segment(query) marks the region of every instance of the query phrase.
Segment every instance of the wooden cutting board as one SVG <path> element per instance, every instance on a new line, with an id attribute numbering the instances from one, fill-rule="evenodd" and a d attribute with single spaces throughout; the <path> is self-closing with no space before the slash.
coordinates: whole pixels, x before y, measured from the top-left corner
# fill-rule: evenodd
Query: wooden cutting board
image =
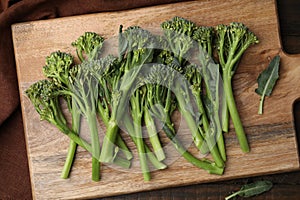
<path id="1" fill-rule="evenodd" d="M 192 184 L 217 181 L 266 174 L 290 171 L 299 169 L 299 161 L 293 115 L 292 111 L 295 100 L 300 97 L 300 56 L 292 56 L 284 53 L 281 46 L 275 0 L 269 0 L 225 0 L 203 0 L 142 8 L 118 12 L 111 12 L 38 21 L 16 24 L 12 26 L 13 38 L 24 124 L 33 194 L 34 199 L 74 199 L 100 197 Z M 70 43 L 86 31 L 94 31 L 108 38 L 116 36 L 120 23 L 126 27 L 132 25 L 138 25 L 144 28 L 158 28 L 161 22 L 170 19 L 175 16 L 180 16 L 191 20 L 200 25 L 207 25 L 212 26 L 223 23 L 227 24 L 234 21 L 243 22 L 261 39 L 259 44 L 250 48 L 242 60 L 236 75 L 233 81 L 237 104 L 251 147 L 251 152 L 247 154 L 241 152 L 232 125 L 230 133 L 225 134 L 228 159 L 224 175 L 220 176 L 207 174 L 204 170 L 198 169 L 179 157 L 170 162 L 167 170 L 152 172 L 152 181 L 144 182 L 135 159 L 132 169 L 126 171 L 103 165 L 101 173 L 102 177 L 100 182 L 91 182 L 91 155 L 80 148 L 77 154 L 76 160 L 70 178 L 66 180 L 61 179 L 60 175 L 68 147 L 68 138 L 46 122 L 40 121 L 38 115 L 23 92 L 29 85 L 38 80 L 43 79 L 42 70 L 46 56 L 52 52 L 58 50 L 76 54 Z M 260 72 L 266 68 L 271 58 L 279 53 L 282 59 L 280 70 L 280 78 L 271 97 L 265 100 L 265 110 L 263 115 L 257 115 L 259 97 L 254 91 L 257 86 L 256 80 Z M 185 132 L 189 133 L 183 122 L 182 128 Z M 174 153 L 170 156 L 174 159 Z"/>

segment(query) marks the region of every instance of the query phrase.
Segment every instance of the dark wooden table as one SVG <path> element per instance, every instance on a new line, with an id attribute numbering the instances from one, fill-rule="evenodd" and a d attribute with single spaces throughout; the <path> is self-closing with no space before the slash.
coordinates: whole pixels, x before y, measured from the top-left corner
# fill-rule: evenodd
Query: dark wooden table
<path id="1" fill-rule="evenodd" d="M 237 191 L 244 184 L 259 180 L 268 180 L 272 181 L 274 185 L 271 191 L 249 199 L 254 199 L 261 200 L 259 199 L 278 200 L 296 200 L 300 199 L 300 169 L 299 171 L 280 174 L 268 175 L 256 177 L 252 177 L 215 183 L 201 184 L 182 187 L 172 188 L 165 189 L 119 196 L 107 198 L 103 198 L 103 200 L 130 199 L 150 199 L 154 200 L 159 199 L 197 199 L 201 200 L 214 199 L 223 199 L 233 191 Z M 277 0 L 278 4 L 278 9 L 280 24 L 280 28 L 282 44 L 285 51 L 290 54 L 300 54 L 300 0 Z M 300 100 L 294 104 L 294 113 L 296 129 L 299 145 L 300 131 Z"/>

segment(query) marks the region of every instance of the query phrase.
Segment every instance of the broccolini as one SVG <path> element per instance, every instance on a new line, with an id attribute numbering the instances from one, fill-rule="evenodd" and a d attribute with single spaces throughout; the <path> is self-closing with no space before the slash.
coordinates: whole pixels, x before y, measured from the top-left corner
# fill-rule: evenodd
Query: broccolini
<path id="1" fill-rule="evenodd" d="M 234 98 L 232 87 L 232 78 L 237 68 L 239 61 L 243 54 L 250 45 L 258 43 L 259 41 L 253 32 L 250 31 L 245 25 L 241 23 L 234 22 L 229 25 L 219 25 L 216 27 L 217 43 L 217 48 L 218 56 L 222 71 L 222 75 L 224 86 L 225 96 L 228 109 L 234 125 L 235 129 L 241 148 L 243 152 L 249 152 L 250 150 L 248 143 L 241 120 L 239 116 L 238 112 Z M 228 123 L 228 118 L 226 116 L 222 121 Z M 225 131 L 227 128 L 225 124 Z"/>

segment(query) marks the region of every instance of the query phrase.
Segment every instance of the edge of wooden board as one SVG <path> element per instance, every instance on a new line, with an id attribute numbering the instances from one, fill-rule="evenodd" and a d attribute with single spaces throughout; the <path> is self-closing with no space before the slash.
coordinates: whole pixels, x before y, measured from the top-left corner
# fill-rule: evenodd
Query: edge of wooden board
<path id="1" fill-rule="evenodd" d="M 143 185 L 143 182 L 138 182 L 144 186 L 128 188 L 128 190 L 115 191 L 108 193 L 103 194 L 95 193 L 89 191 L 89 196 L 84 196 L 82 193 L 81 195 L 75 192 L 73 198 L 84 198 L 101 197 L 113 195 L 125 194 L 135 192 L 145 191 L 169 187 L 174 187 L 193 184 L 200 183 L 231 179 L 245 177 L 241 170 L 234 176 L 230 176 L 226 175 L 221 177 L 215 178 L 206 178 L 202 180 L 196 179 L 180 180 L 180 182 L 175 182 L 178 180 L 173 180 L 174 184 L 167 184 L 154 179 L 150 182 L 153 184 L 157 184 L 156 186 L 146 185 L 148 184 Z M 107 12 L 105 13 L 100 13 L 76 16 L 62 18 L 31 22 L 26 22 L 12 25 L 13 33 L 14 45 L 17 42 L 14 34 L 18 31 L 24 31 L 20 29 L 25 27 L 25 31 L 30 29 L 31 24 L 42 25 L 46 23 L 65 22 L 74 20 L 75 21 L 82 18 L 87 19 L 92 17 L 96 17 L 101 16 L 106 14 L 115 15 L 115 12 Z M 293 123 L 293 119 L 292 117 L 287 119 L 282 124 L 278 123 L 274 125 L 279 129 L 275 133 L 279 137 L 284 139 L 286 137 L 279 135 L 284 131 L 289 131 L 288 138 L 292 145 L 295 146 L 289 148 L 298 149 L 295 132 L 295 127 Z M 29 164 L 34 198 L 41 198 L 41 192 L 40 188 L 36 190 L 37 185 L 36 184 L 34 175 L 35 171 L 33 161 L 34 157 L 32 157 L 29 136 L 27 132 L 28 128 L 28 124 L 24 124 L 24 126 L 26 137 L 26 143 L 28 154 Z M 285 63 L 291 64 L 300 63 L 299 57 L 297 55 L 296 57 L 288 55 L 282 52 L 281 46 L 279 38 L 279 33 L 277 31 L 276 36 L 271 35 L 279 41 L 275 41 L 275 47 L 273 46 L 265 52 L 259 52 L 265 57 L 268 53 L 273 55 L 279 52 L 283 57 Z M 293 164 L 288 165 L 284 168 L 277 168 L 261 171 L 258 170 L 246 176 L 255 176 L 259 175 L 283 172 L 297 170 L 299 169 L 299 153 L 297 150 L 293 155 L 295 160 L 294 160 Z M 258 139 L 259 136 L 255 134 L 255 130 L 259 131 L 263 130 L 266 135 L 265 137 L 269 137 L 272 138 L 272 134 L 270 132 L 270 124 L 260 124 L 259 123 L 249 126 L 245 127 L 251 131 L 251 139 Z M 31 82 L 30 81 L 25 83 L 19 82 L 20 93 L 22 105 L 23 121 L 26 122 L 28 121 L 28 103 L 26 109 L 24 106 L 24 102 L 27 101 L 24 97 L 22 93 L 24 91 L 24 87 Z M 157 9 L 162 10 L 169 7 L 175 4 L 165 4 L 167 5 L 156 6 L 118 12 L 121 13 L 140 13 L 145 10 L 153 9 Z M 16 57 L 17 70 L 19 81 L 22 80 L 24 71 L 20 72 L 20 64 L 18 59 Z M 84 160 L 89 160 L 89 155 L 86 153 L 80 152 L 80 158 Z M 232 143 L 229 145 L 237 145 L 237 144 L 232 134 L 227 136 Z M 81 167 L 82 162 L 78 162 L 74 170 L 80 170 L 82 166 Z M 180 2 L 175 5 L 183 5 L 185 4 L 190 5 L 194 2 Z M 250 54 L 254 54 L 259 48 L 253 48 L 250 52 Z M 250 56 L 249 60 L 244 61 L 244 63 L 250 62 L 254 57 Z M 56 141 L 59 145 L 66 144 L 62 141 Z M 263 68 L 261 61 L 257 61 L 260 66 L 259 69 Z M 100 185 L 98 187 L 93 184 L 94 189 L 101 189 Z M 278 118 L 287 115 L 278 113 Z M 35 79 L 41 77 L 41 74 L 36 74 Z M 192 166 L 186 165 L 182 166 L 188 169 Z M 72 173 L 74 176 L 79 175 L 76 171 Z M 61 158 L 65 152 L 58 153 Z M 292 72 L 296 73 L 300 71 L 293 69 Z M 160 173 L 153 175 L 158 178 L 159 174 Z M 242 1 L 228 1 L 231 2 L 244 2 Z M 242 161 L 244 156 L 239 155 Z M 205 3 L 208 3 L 212 1 L 202 1 Z M 278 31 L 279 31 L 278 20 L 277 23 L 277 27 Z M 288 130 L 281 129 L 283 126 Z M 257 98 L 252 101 L 256 103 Z M 218 18 L 214 20 L 216 24 Z M 86 175 L 90 173 L 85 171 Z M 15 48 L 16 55 L 18 53 Z M 57 132 L 53 134 L 61 134 Z M 127 25 L 131 24 L 128 21 Z M 100 180 L 99 184 L 103 183 Z M 111 171 L 106 168 L 105 170 Z M 228 18 L 227 21 L 231 21 Z M 74 38 L 77 35 L 73 35 Z M 45 54 L 49 54 L 46 51 Z M 265 125 L 267 127 L 261 127 Z M 88 180 L 91 177 L 87 177 Z M 69 180 L 65 182 L 71 182 Z M 267 115 L 266 118 L 270 116 Z M 253 23 L 251 26 L 255 24 Z M 79 35 L 82 33 L 78 33 Z M 288 121 L 291 119 L 292 121 Z M 60 165 L 62 164 L 60 161 Z M 38 193 L 36 197 L 37 191 Z M 277 18 L 277 11 L 276 16 Z M 48 126 L 45 127 L 49 128 Z M 236 154 L 233 155 L 237 156 Z M 112 187 L 113 185 L 109 186 Z M 32 106 L 31 109 L 32 112 Z"/>

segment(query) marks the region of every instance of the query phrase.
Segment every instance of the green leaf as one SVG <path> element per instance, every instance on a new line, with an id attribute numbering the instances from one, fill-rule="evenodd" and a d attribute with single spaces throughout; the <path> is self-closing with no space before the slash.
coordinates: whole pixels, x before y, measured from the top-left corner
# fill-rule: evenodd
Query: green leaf
<path id="1" fill-rule="evenodd" d="M 258 181 L 256 182 L 244 185 L 240 190 L 224 198 L 226 199 L 224 200 L 228 200 L 238 195 L 238 196 L 243 197 L 251 197 L 262 193 L 268 191 L 272 188 L 273 184 L 271 181 Z"/>
<path id="2" fill-rule="evenodd" d="M 254 91 L 261 96 L 260 101 L 259 109 L 258 114 L 262 114 L 263 112 L 263 105 L 265 96 L 270 96 L 272 92 L 277 80 L 279 77 L 279 72 L 280 56 L 278 55 L 274 57 L 267 68 L 260 74 L 257 80 L 258 84 L 258 88 Z"/>

